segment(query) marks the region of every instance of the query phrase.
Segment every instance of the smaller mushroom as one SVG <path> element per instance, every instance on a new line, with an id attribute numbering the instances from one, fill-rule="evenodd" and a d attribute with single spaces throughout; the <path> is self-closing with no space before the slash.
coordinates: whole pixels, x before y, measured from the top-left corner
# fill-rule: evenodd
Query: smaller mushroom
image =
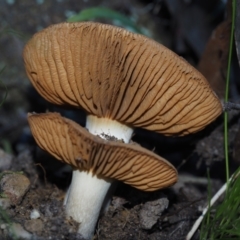
<path id="1" fill-rule="evenodd" d="M 87 239 L 91 238 L 104 200 L 111 184 L 114 180 L 118 180 L 144 191 L 152 191 L 167 187 L 173 184 L 177 181 L 177 171 L 168 161 L 136 144 L 125 144 L 119 141 L 108 141 L 93 135 L 76 123 L 61 116 L 57 113 L 47 113 L 43 114 L 29 114 L 28 119 L 32 133 L 38 145 L 59 160 L 69 164 L 81 172 L 77 180 L 72 182 L 69 195 L 66 205 L 66 210 L 71 211 L 72 217 L 80 223 L 79 232 Z"/>

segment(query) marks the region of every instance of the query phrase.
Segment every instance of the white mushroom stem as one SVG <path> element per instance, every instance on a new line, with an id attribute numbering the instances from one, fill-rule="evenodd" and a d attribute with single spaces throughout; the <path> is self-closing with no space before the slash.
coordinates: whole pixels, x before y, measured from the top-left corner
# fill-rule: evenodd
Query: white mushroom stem
<path id="1" fill-rule="evenodd" d="M 108 179 L 100 178 L 91 172 L 87 172 L 76 170 L 74 170 L 73 173 L 71 185 L 67 193 L 64 202 L 65 207 L 66 205 L 66 211 L 67 215 L 75 220 L 80 223 L 78 232 L 86 239 L 91 239 L 94 233 L 95 228 L 103 202 L 107 203 L 106 197 L 111 186 L 112 181 Z M 95 117 L 96 116 L 88 115 L 87 118 L 86 127 L 90 133 L 94 134 L 106 139 L 109 137 L 113 137 L 117 139 L 121 140 L 127 143 L 130 141 L 133 131 L 133 129 L 125 125 L 113 120 Z"/>
<path id="2" fill-rule="evenodd" d="M 92 238 L 101 207 L 109 188 L 111 185 L 111 181 L 106 181 L 108 180 L 98 178 L 98 177 L 90 172 L 81 172 L 77 170 L 74 170 L 73 173 L 71 185 L 69 192 L 69 196 L 66 203 L 66 211 L 67 215 L 72 217 L 75 220 L 80 223 L 79 232 L 84 238 L 88 239 Z"/>

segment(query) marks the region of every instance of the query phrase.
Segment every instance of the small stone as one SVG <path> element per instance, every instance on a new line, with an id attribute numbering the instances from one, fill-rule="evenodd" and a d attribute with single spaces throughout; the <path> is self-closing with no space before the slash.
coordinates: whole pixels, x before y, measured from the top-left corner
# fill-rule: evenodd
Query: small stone
<path id="1" fill-rule="evenodd" d="M 141 227 L 146 230 L 148 230 L 152 228 L 157 222 L 163 211 L 168 208 L 168 206 L 169 202 L 167 198 L 161 198 L 159 199 L 154 201 L 148 202 L 145 203 L 140 211 L 140 215 L 139 213 Z"/>
<path id="2" fill-rule="evenodd" d="M 31 234 L 24 229 L 19 223 L 14 223 L 10 226 L 9 227 L 10 235 L 13 236 L 15 236 L 15 238 L 20 239 L 24 239 L 26 240 L 31 239 L 32 235 L 33 234 Z"/>
<path id="3" fill-rule="evenodd" d="M 40 234 L 42 232 L 44 225 L 41 219 L 34 219 L 30 220 L 26 220 L 24 224 L 25 229 L 28 231 L 32 233 Z"/>
<path id="4" fill-rule="evenodd" d="M 36 219 L 40 218 L 40 214 L 38 210 L 34 209 L 33 209 L 30 214 L 30 219 Z"/>
<path id="5" fill-rule="evenodd" d="M 114 210 L 115 210 L 122 207 L 123 205 L 127 203 L 127 200 L 123 199 L 125 198 L 117 197 L 113 196 L 112 203 Z"/>
<path id="6" fill-rule="evenodd" d="M 1 224 L 0 227 L 2 230 L 6 229 L 7 225 L 6 227 L 6 224 Z"/>
<path id="7" fill-rule="evenodd" d="M 0 171 L 2 171 L 10 169 L 13 159 L 13 156 L 5 152 L 1 149 L 0 150 Z"/>
<path id="8" fill-rule="evenodd" d="M 2 196 L 7 197 L 10 201 L 12 206 L 20 203 L 21 202 L 23 197 L 27 191 L 28 191 L 30 186 L 30 182 L 28 178 L 22 174 L 21 173 L 11 172 L 6 172 L 8 171 L 4 172 L 0 175 L 0 192 Z"/>
<path id="9" fill-rule="evenodd" d="M 5 210 L 11 206 L 11 203 L 9 199 L 7 198 L 0 198 L 0 209 L 1 207 L 4 211 Z"/>

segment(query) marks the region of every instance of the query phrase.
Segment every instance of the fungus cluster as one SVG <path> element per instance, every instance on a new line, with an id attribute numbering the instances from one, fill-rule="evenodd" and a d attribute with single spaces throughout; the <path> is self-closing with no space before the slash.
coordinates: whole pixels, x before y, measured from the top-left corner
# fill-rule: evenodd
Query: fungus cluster
<path id="1" fill-rule="evenodd" d="M 145 191 L 152 191 L 170 186 L 177 181 L 177 171 L 168 161 L 138 145 L 129 143 L 135 126 L 143 128 L 167 135 L 177 135 L 181 136 L 199 131 L 219 116 L 222 111 L 221 103 L 204 77 L 184 60 L 162 45 L 144 36 L 132 33 L 120 28 L 108 25 L 90 22 L 82 23 L 65 23 L 53 25 L 35 34 L 25 47 L 23 55 L 27 74 L 34 87 L 45 99 L 54 104 L 85 109 L 87 114 L 86 129 L 74 122 L 61 116 L 57 113 L 29 114 L 28 119 L 32 133 L 38 145 L 58 159 L 69 164 L 73 167 L 72 181 L 64 202 L 66 209 L 67 215 L 80 223 L 79 232 L 87 239 L 91 239 L 103 203 L 114 180 L 119 180 Z M 113 137 L 116 141 L 108 141 L 109 137 Z"/>

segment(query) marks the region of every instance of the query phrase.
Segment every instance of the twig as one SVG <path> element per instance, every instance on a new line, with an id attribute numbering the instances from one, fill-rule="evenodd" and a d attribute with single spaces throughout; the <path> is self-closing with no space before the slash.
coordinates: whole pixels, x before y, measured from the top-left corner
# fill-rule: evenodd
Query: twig
<path id="1" fill-rule="evenodd" d="M 224 111 L 236 110 L 240 110 L 240 104 L 239 103 L 225 102 L 223 107 Z"/>
<path id="2" fill-rule="evenodd" d="M 201 216 L 197 219 L 189 233 L 187 234 L 186 239 L 186 240 L 190 240 L 198 228 L 207 212 L 219 198 L 226 190 L 228 183 L 225 183 L 213 197 L 210 202 L 210 206 L 209 204 L 203 211 Z M 232 180 L 232 176 L 229 180 L 230 181 Z"/>
<path id="3" fill-rule="evenodd" d="M 44 167 L 43 167 L 41 163 L 36 163 L 35 165 L 40 167 L 43 171 L 44 175 L 44 180 L 45 186 L 47 184 L 46 171 Z"/>

